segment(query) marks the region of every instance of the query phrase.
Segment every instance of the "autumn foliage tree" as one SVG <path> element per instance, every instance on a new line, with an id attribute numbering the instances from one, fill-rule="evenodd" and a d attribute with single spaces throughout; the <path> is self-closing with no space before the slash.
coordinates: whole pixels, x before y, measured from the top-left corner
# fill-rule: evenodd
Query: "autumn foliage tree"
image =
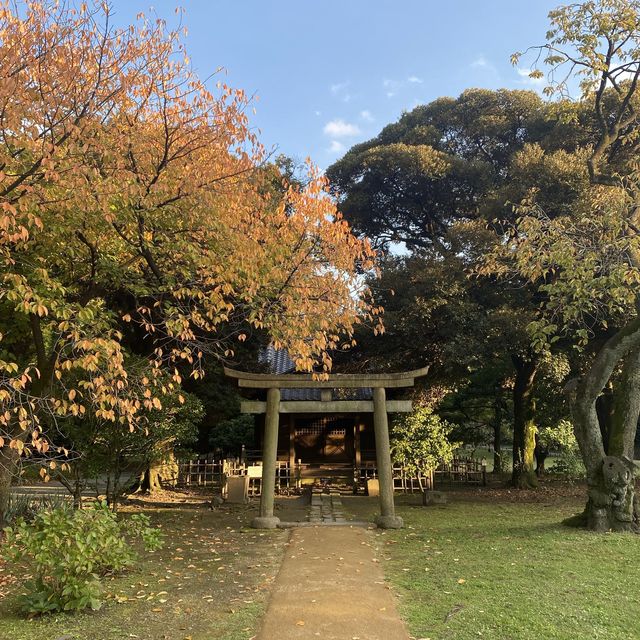
<path id="1" fill-rule="evenodd" d="M 21 4 L 0 2 L 0 304 L 2 332 L 0 352 L 0 515 L 5 509 L 12 469 L 20 454 L 46 456 L 53 468 L 69 453 L 55 447 L 55 420 L 70 415 L 120 423 L 123 429 L 138 429 L 145 410 L 161 409 L 163 394 L 177 390 L 183 370 L 199 378 L 205 356 L 226 357 L 253 327 L 267 333 L 276 345 L 288 348 L 300 369 L 328 371 L 332 363 L 327 351 L 351 338 L 355 324 L 377 321 L 378 312 L 357 274 L 374 266 L 374 254 L 367 242 L 354 237 L 325 191 L 324 180 L 312 165 L 304 187 L 287 185 L 274 191 L 272 173 L 262 170 L 268 158 L 248 124 L 246 94 L 219 83 L 212 87 L 193 72 L 177 31 L 139 15 L 137 24 L 121 30 L 111 26 L 109 4 L 76 5 L 43 0 Z M 125 345 L 132 342 L 145 357 L 143 366 L 131 365 Z"/>

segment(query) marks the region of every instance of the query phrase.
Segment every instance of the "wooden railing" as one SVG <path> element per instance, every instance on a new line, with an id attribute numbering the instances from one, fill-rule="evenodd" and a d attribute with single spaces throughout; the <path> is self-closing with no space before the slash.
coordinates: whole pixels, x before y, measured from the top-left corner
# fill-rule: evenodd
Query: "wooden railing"
<path id="1" fill-rule="evenodd" d="M 454 457 L 451 463 L 441 465 L 436 471 L 436 482 L 442 482 L 452 484 L 458 483 L 486 485 L 487 474 L 486 469 L 486 461 L 470 457 Z"/>
<path id="2" fill-rule="evenodd" d="M 486 484 L 486 461 L 468 457 L 454 457 L 451 463 L 441 465 L 430 474 L 410 474 L 402 467 L 395 465 L 393 469 L 393 482 L 395 491 L 407 493 L 419 492 L 433 488 L 440 484 Z M 359 488 L 365 489 L 367 480 L 377 478 L 377 464 L 372 461 L 364 461 L 359 468 L 355 470 L 354 479 Z"/>
<path id="3" fill-rule="evenodd" d="M 262 468 L 261 464 L 247 464 L 238 458 L 224 459 L 213 459 L 208 457 L 188 460 L 179 464 L 178 485 L 184 487 L 211 487 L 218 490 L 222 495 L 226 496 L 226 481 L 228 477 L 249 475 L 249 496 L 259 496 L 261 492 L 261 482 Z M 280 493 L 286 493 L 290 490 L 300 486 L 301 465 L 295 465 L 292 469 L 288 462 L 276 461 L 276 491 Z"/>
<path id="4" fill-rule="evenodd" d="M 249 496 L 260 496 L 262 470 L 261 463 L 246 462 L 239 458 L 217 459 L 206 457 L 185 461 L 179 464 L 178 485 L 185 487 L 195 486 L 216 488 L 222 495 L 226 495 L 226 477 L 249 475 Z M 394 491 L 408 493 L 420 492 L 444 484 L 486 484 L 486 462 L 470 457 L 454 457 L 451 463 L 441 466 L 430 474 L 408 474 L 404 468 L 397 465 L 393 467 Z M 276 493 L 288 493 L 300 489 L 304 469 L 307 465 L 297 463 L 292 466 L 288 461 L 276 461 Z M 377 478 L 377 467 L 375 461 L 365 460 L 354 471 L 354 487 L 360 490 L 364 490 L 369 479 Z"/>

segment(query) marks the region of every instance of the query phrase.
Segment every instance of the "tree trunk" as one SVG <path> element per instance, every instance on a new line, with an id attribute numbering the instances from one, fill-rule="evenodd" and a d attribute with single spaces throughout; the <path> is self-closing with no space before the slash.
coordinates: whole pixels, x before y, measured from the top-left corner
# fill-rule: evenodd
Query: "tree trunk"
<path id="1" fill-rule="evenodd" d="M 545 465 L 546 459 L 549 454 L 549 446 L 542 444 L 539 440 L 537 433 L 535 436 L 535 441 L 536 443 L 534 452 L 536 463 L 536 467 L 535 471 L 538 478 L 544 476 L 545 470 Z"/>
<path id="2" fill-rule="evenodd" d="M 596 410 L 605 451 L 609 450 L 609 435 L 611 431 L 614 418 L 614 412 L 615 400 L 613 386 L 610 381 L 603 390 L 602 394 L 596 399 Z"/>
<path id="3" fill-rule="evenodd" d="M 634 441 L 640 410 L 640 319 L 636 319 L 609 339 L 596 355 L 591 366 L 581 379 L 568 385 L 566 390 L 570 393 L 575 434 L 587 472 L 588 498 L 584 513 L 586 526 L 595 531 L 638 531 L 638 526 L 634 506 L 635 500 L 633 451 Z M 613 411 L 607 441 L 609 447 L 605 448 L 597 407 L 597 401 L 616 368 L 622 361 L 622 373 L 614 389 Z"/>
<path id="4" fill-rule="evenodd" d="M 598 471 L 592 470 L 588 484 L 588 500 L 585 510 L 586 524 L 589 529 L 599 532 L 614 531 L 638 531 L 637 519 L 634 508 L 635 495 L 634 478 L 634 462 L 626 457 L 605 456 Z"/>
<path id="5" fill-rule="evenodd" d="M 502 427 L 503 413 L 502 390 L 503 389 L 499 388 L 496 391 L 496 395 L 494 405 L 493 440 L 494 459 L 493 470 L 493 474 L 501 475 L 503 470 L 503 464 L 501 448 L 502 440 Z"/>
<path id="6" fill-rule="evenodd" d="M 514 412 L 513 468 L 512 479 L 512 485 L 519 488 L 536 487 L 537 483 L 534 468 L 535 432 L 535 403 L 533 395 L 533 389 L 537 366 L 537 361 L 514 356 L 512 360 L 516 370 L 516 375 L 513 392 Z"/>
<path id="7" fill-rule="evenodd" d="M 151 463 L 139 476 L 138 484 L 135 490 L 136 492 L 151 493 L 162 490 L 162 476 L 161 471 L 162 467 L 161 463 Z"/>
<path id="8" fill-rule="evenodd" d="M 73 499 L 73 506 L 74 510 L 82 509 L 82 494 L 85 484 L 82 479 L 78 466 L 78 462 L 72 466 L 73 472 L 73 480 L 70 480 L 61 472 L 57 474 L 56 478 L 67 490 L 71 495 Z"/>
<path id="9" fill-rule="evenodd" d="M 11 449 L 7 446 L 0 448 L 0 528 L 7 524 L 6 516 L 9 506 L 12 482 L 16 469 L 17 456 L 15 450 Z"/>
<path id="10" fill-rule="evenodd" d="M 141 473 L 137 482 L 133 489 L 134 492 L 152 493 L 161 490 L 167 486 L 175 486 L 178 476 L 178 464 L 173 449 L 173 439 L 157 444 L 156 453 L 153 459 Z"/>
<path id="11" fill-rule="evenodd" d="M 120 482 L 121 478 L 121 457 L 118 452 L 115 457 L 115 461 L 113 471 L 113 481 L 111 493 L 108 499 L 111 509 L 114 513 L 118 511 L 118 507 L 123 493 L 123 489 Z"/>

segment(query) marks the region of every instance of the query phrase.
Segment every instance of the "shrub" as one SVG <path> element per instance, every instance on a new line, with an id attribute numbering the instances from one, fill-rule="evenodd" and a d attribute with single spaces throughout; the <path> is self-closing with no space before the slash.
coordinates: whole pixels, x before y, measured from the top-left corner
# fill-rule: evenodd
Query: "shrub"
<path id="1" fill-rule="evenodd" d="M 63 507 L 38 513 L 30 523 L 20 518 L 13 527 L 4 529 L 7 537 L 5 554 L 10 561 L 27 565 L 27 570 L 34 577 L 25 585 L 28 592 L 21 597 L 21 610 L 32 615 L 60 611 L 82 610 L 89 607 L 97 611 L 102 604 L 102 590 L 100 578 L 109 573 L 121 571 L 134 563 L 137 557 L 130 541 L 135 538 L 141 538 L 146 550 L 155 550 L 162 546 L 160 530 L 151 528 L 148 516 L 138 515 L 119 521 L 104 503 L 96 503 L 92 509 L 75 511 Z"/>
<path id="2" fill-rule="evenodd" d="M 558 456 L 554 459 L 553 472 L 569 479 L 581 479 L 585 477 L 586 472 L 576 440 L 572 423 L 566 419 L 562 419 L 555 426 L 542 428 L 539 433 L 540 441 L 548 447 L 558 451 Z"/>
<path id="3" fill-rule="evenodd" d="M 571 480 L 575 480 L 584 479 L 586 475 L 586 470 L 580 453 L 577 447 L 578 446 L 561 450 L 558 456 L 554 461 L 553 472 L 566 477 Z"/>
<path id="4" fill-rule="evenodd" d="M 437 468 L 439 464 L 451 462 L 453 453 L 460 443 L 452 443 L 449 438 L 455 426 L 439 417 L 430 406 L 418 406 L 412 412 L 401 417 L 393 423 L 391 433 L 392 458 L 394 462 L 404 467 L 408 473 L 418 475 L 426 475 Z"/>

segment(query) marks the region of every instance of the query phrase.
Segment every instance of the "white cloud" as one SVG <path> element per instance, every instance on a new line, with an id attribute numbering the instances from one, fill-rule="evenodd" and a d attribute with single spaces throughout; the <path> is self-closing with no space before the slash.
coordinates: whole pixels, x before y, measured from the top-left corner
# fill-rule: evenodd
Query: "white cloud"
<path id="1" fill-rule="evenodd" d="M 348 123 L 341 119 L 335 119 L 326 123 L 323 130 L 324 134 L 332 138 L 339 138 L 358 136 L 361 132 L 359 128 L 356 124 Z"/>
<path id="2" fill-rule="evenodd" d="M 503 83 L 500 73 L 495 65 L 486 57 L 482 53 L 469 63 L 469 67 L 482 76 L 482 83 L 489 81 L 495 83 Z"/>
<path id="3" fill-rule="evenodd" d="M 481 55 L 473 61 L 471 62 L 470 66 L 474 68 L 487 68 L 492 66 L 484 56 Z"/>
<path id="4" fill-rule="evenodd" d="M 343 153 L 346 149 L 346 147 L 340 142 L 336 140 L 332 140 L 329 149 L 328 147 L 328 152 L 333 153 Z"/>
<path id="5" fill-rule="evenodd" d="M 345 81 L 346 82 L 341 82 L 330 85 L 330 91 L 332 95 L 346 103 L 350 102 L 352 97 L 348 90 L 351 82 Z"/>
<path id="6" fill-rule="evenodd" d="M 527 68 L 517 68 L 518 75 L 522 78 L 521 82 L 524 84 L 528 84 L 537 86 L 543 84 L 546 80 L 544 76 L 537 78 L 531 78 L 529 74 L 531 73 L 531 69 Z"/>
<path id="7" fill-rule="evenodd" d="M 369 110 L 362 110 L 360 113 L 360 118 L 364 121 L 369 122 L 373 122 L 374 118 Z"/>
<path id="8" fill-rule="evenodd" d="M 386 89 L 385 93 L 388 99 L 397 95 L 401 90 L 405 90 L 410 85 L 423 83 L 423 79 L 415 75 L 411 75 L 404 80 L 398 80 L 387 78 L 383 79 L 382 84 L 383 88 Z"/>
<path id="9" fill-rule="evenodd" d="M 395 96 L 402 83 L 398 82 L 398 81 L 386 78 L 382 83 L 383 87 L 386 89 L 385 93 L 387 98 L 391 98 Z"/>

